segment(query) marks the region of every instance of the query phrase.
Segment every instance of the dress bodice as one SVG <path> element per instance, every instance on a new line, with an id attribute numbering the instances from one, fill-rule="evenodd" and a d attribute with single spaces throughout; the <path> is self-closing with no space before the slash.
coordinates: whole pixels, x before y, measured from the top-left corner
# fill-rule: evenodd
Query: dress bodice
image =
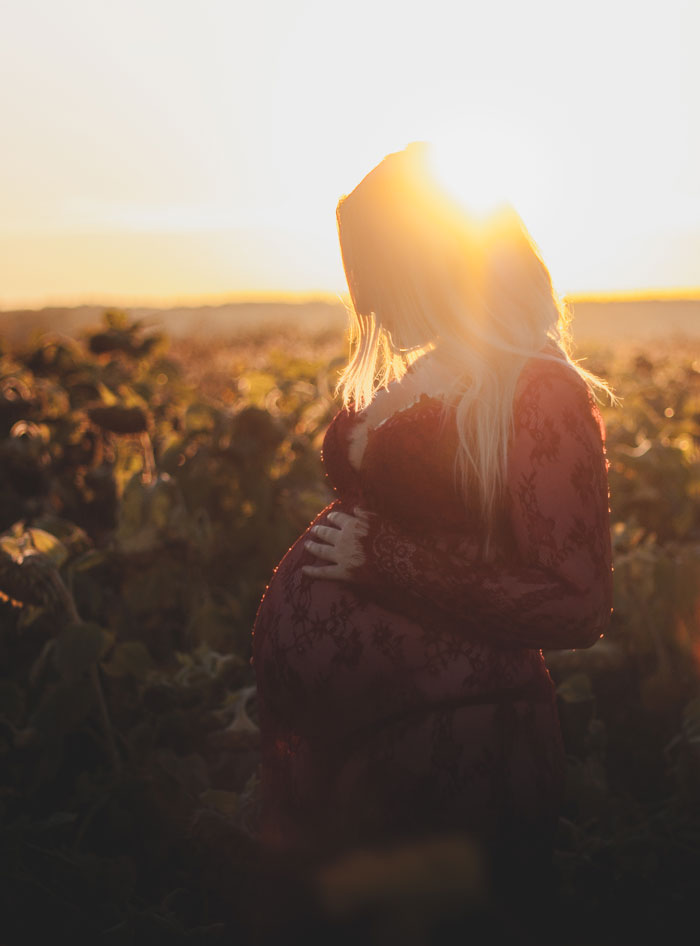
<path id="1" fill-rule="evenodd" d="M 348 459 L 350 437 L 361 416 L 343 408 L 334 417 L 324 437 L 322 457 L 327 477 L 340 499 L 363 505 L 412 531 L 422 532 L 467 529 L 469 516 L 465 504 L 455 485 L 454 466 L 458 443 L 454 409 L 439 398 L 424 393 L 408 407 L 397 411 L 375 428 L 369 430 L 360 468 L 356 470 Z"/>

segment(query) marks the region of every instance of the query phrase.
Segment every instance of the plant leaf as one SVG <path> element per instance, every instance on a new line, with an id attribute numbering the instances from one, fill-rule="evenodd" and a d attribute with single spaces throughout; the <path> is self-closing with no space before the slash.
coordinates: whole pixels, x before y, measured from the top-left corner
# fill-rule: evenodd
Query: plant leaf
<path id="1" fill-rule="evenodd" d="M 57 636 L 54 652 L 54 657 L 58 671 L 65 680 L 76 680 L 88 671 L 90 667 L 98 661 L 109 645 L 111 635 L 94 622 L 86 622 L 69 626 Z"/>

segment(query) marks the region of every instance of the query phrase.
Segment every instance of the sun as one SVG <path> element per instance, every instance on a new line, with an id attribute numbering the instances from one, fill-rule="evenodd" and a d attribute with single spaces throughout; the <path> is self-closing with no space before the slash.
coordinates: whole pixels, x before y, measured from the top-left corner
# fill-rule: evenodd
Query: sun
<path id="1" fill-rule="evenodd" d="M 484 219 L 505 206 L 513 208 L 522 215 L 528 216 L 542 207 L 543 165 L 537 158 L 537 149 L 532 147 L 520 136 L 507 131 L 489 130 L 488 134 L 475 134 L 471 140 L 457 137 L 447 137 L 428 141 L 428 161 L 431 172 L 439 184 L 454 201 L 472 216 Z"/>
<path id="2" fill-rule="evenodd" d="M 484 160 L 478 160 L 474 154 L 470 154 L 465 150 L 432 145 L 430 149 L 430 167 L 432 174 L 438 183 L 454 201 L 473 216 L 484 218 L 488 216 L 502 204 L 510 201 L 503 184 L 494 168 Z"/>

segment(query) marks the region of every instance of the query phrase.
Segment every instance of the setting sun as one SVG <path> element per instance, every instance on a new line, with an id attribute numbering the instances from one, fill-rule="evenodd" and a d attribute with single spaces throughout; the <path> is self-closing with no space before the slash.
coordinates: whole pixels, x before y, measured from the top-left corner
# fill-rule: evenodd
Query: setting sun
<path id="1" fill-rule="evenodd" d="M 429 143 L 430 165 L 437 180 L 453 198 L 473 216 L 484 218 L 500 207 L 507 204 L 515 207 L 521 215 L 528 216 L 540 209 L 547 195 L 542 186 L 542 168 L 537 166 L 537 141 L 529 148 L 520 147 L 504 133 L 498 139 L 493 135 L 486 148 L 464 138 L 446 138 Z"/>

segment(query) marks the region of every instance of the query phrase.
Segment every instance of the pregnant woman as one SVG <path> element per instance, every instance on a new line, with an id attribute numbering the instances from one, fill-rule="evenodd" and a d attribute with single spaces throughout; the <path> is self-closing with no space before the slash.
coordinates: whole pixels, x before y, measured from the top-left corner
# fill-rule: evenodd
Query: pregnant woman
<path id="1" fill-rule="evenodd" d="M 541 649 L 591 647 L 605 631 L 611 612 L 611 557 L 604 431 L 593 393 L 606 385 L 570 360 L 564 312 L 535 246 L 514 211 L 504 211 L 478 226 L 449 203 L 426 170 L 424 147 L 414 145 L 387 157 L 337 206 L 339 239 L 352 302 L 351 356 L 338 384 L 344 402 L 325 433 L 322 462 L 336 495 L 276 567 L 258 610 L 252 641 L 262 739 L 262 838 L 272 849 L 325 855 L 351 847 L 457 831 L 474 839 L 495 864 L 544 863 L 550 855 L 563 787 L 564 755 L 553 687 Z"/>

